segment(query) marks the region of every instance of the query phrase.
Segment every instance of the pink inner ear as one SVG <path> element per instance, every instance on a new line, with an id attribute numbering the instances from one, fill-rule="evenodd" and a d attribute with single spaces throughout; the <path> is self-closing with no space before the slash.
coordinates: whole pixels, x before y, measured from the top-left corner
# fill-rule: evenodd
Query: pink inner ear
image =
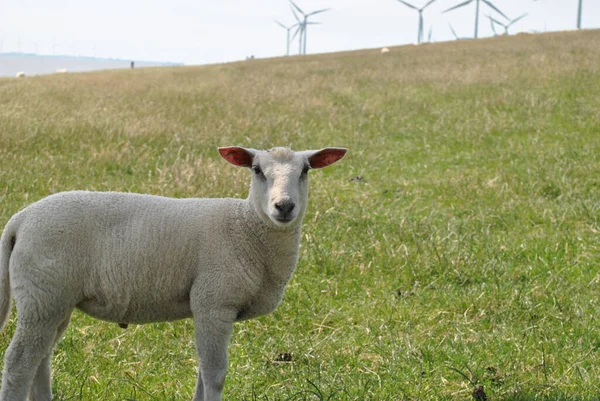
<path id="1" fill-rule="evenodd" d="M 251 167 L 253 158 L 252 154 L 245 149 L 240 147 L 220 147 L 218 150 L 222 157 L 229 162 L 234 165 L 242 167 Z"/>
<path id="2" fill-rule="evenodd" d="M 342 158 L 346 153 L 348 149 L 340 148 L 326 148 L 311 156 L 308 160 L 310 164 L 311 168 L 322 168 L 328 166 Z"/>

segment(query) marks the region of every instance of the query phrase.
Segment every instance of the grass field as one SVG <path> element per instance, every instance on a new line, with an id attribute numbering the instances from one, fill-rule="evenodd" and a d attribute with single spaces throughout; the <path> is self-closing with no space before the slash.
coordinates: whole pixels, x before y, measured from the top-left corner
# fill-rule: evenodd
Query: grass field
<path id="1" fill-rule="evenodd" d="M 52 193 L 73 189 L 143 192 L 178 197 L 227 196 L 246 197 L 250 172 L 232 167 L 218 157 L 216 146 L 235 144 L 263 149 L 281 144 L 296 149 L 343 145 L 351 150 L 344 160 L 332 167 L 311 173 L 311 203 L 305 220 L 300 263 L 280 307 L 274 314 L 237 325 L 230 348 L 231 359 L 224 400 L 466 400 L 470 399 L 509 400 L 600 400 L 600 30 L 517 36 L 393 48 L 383 56 L 376 50 L 252 61 L 220 65 L 75 74 L 18 79 L 0 79 L 0 227 L 21 207 Z M 54 355 L 54 391 L 56 400 L 187 400 L 192 398 L 197 370 L 191 321 L 120 328 L 77 313 Z M 14 317 L 0 337 L 1 358 L 14 330 Z"/>

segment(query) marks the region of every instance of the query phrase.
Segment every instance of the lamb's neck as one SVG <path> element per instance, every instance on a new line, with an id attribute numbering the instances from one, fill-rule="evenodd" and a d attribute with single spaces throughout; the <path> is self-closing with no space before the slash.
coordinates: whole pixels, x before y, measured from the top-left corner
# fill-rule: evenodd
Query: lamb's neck
<path id="1" fill-rule="evenodd" d="M 251 201 L 247 200 L 240 203 L 236 213 L 235 220 L 238 225 L 236 230 L 240 236 L 244 236 L 245 241 L 240 241 L 240 244 L 244 243 L 244 253 L 256 263 L 257 262 L 269 271 L 274 280 L 287 282 L 295 269 L 298 258 L 299 247 L 301 236 L 301 221 L 296 225 L 287 229 L 278 228 L 264 222 L 258 215 Z"/>
<path id="2" fill-rule="evenodd" d="M 274 250 L 294 249 L 297 252 L 301 236 L 301 225 L 302 221 L 300 220 L 292 227 L 286 228 L 276 227 L 263 221 L 258 215 L 254 205 L 249 199 L 241 203 L 240 207 L 237 211 L 236 218 L 240 228 L 245 232 L 258 237 L 263 244 Z"/>

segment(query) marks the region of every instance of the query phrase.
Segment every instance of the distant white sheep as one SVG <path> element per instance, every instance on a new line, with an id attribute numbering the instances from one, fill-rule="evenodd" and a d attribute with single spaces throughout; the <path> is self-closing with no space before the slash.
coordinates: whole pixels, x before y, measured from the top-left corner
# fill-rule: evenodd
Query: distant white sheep
<path id="1" fill-rule="evenodd" d="M 0 322 L 3 327 L 9 316 L 12 292 L 17 308 L 17 328 L 6 353 L 0 401 L 51 400 L 51 351 L 68 326 L 72 311 L 77 308 L 97 318 L 121 324 L 166 321 L 194 317 L 195 339 L 200 367 L 194 401 L 220 401 L 228 363 L 228 346 L 234 322 L 269 313 L 277 307 L 297 264 L 302 222 L 308 202 L 308 170 L 330 165 L 343 157 L 347 149 L 335 148 L 298 152 L 283 148 L 261 151 L 237 147 L 218 148 L 221 156 L 234 165 L 250 168 L 252 175 L 248 199 L 178 199 L 130 193 L 74 191 L 52 195 L 29 206 L 13 216 L 7 224 L 0 240 Z"/>
<path id="2" fill-rule="evenodd" d="M 16 74 L 16 78 L 24 78 L 26 76 L 25 72 L 17 72 Z"/>
<path id="3" fill-rule="evenodd" d="M 56 72 L 57 73 L 66 73 L 68 72 L 67 68 L 59 68 L 61 69 L 57 69 Z"/>
<path id="4" fill-rule="evenodd" d="M 383 54 L 389 53 L 390 51 L 390 49 L 386 47 L 383 48 L 379 51 Z"/>

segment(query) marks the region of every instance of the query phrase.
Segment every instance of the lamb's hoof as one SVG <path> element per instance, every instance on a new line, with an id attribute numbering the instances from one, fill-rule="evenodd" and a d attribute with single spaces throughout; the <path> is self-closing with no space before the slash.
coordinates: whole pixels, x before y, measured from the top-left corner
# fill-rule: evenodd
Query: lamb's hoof
<path id="1" fill-rule="evenodd" d="M 128 328 L 128 324 L 126 323 L 118 323 L 119 327 L 123 329 L 127 329 Z"/>

